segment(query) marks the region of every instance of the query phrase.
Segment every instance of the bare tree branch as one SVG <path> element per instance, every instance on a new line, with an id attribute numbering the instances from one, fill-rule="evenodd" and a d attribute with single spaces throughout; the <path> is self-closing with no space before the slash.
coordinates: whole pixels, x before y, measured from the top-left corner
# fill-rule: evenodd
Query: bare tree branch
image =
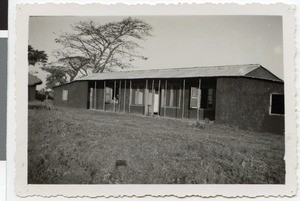
<path id="1" fill-rule="evenodd" d="M 130 62 L 134 61 L 134 59 L 146 59 L 146 57 L 139 55 L 135 50 L 142 47 L 136 41 L 143 40 L 152 35 L 150 34 L 153 29 L 150 25 L 141 20 L 129 17 L 117 22 L 113 22 L 102 25 L 96 25 L 93 21 L 83 22 L 79 22 L 73 25 L 72 28 L 76 33 L 62 33 L 55 41 L 63 46 L 58 55 L 63 56 L 58 60 L 63 63 L 67 68 L 71 77 L 80 73 L 84 76 L 91 72 L 99 73 L 112 70 L 113 67 L 125 68 L 130 66 Z M 74 71 L 71 74 L 70 70 Z"/>

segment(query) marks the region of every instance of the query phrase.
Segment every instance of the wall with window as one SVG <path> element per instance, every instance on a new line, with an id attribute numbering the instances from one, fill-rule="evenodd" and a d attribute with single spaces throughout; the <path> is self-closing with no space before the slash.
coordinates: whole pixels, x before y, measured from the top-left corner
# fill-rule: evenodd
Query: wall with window
<path id="1" fill-rule="evenodd" d="M 126 113 L 128 113 L 129 109 L 129 92 L 130 94 L 129 85 L 129 81 L 127 80 L 122 80 L 120 83 L 120 80 L 109 80 L 105 81 L 96 81 L 96 85 L 95 86 L 95 81 L 89 81 L 89 108 L 92 109 L 111 111 Z M 95 89 L 96 86 L 96 91 Z"/>
<path id="2" fill-rule="evenodd" d="M 216 123 L 234 125 L 241 129 L 253 130 L 254 131 L 275 133 L 282 134 L 284 133 L 284 85 L 283 83 L 247 78 L 218 78 L 217 82 L 216 103 Z"/>
<path id="3" fill-rule="evenodd" d="M 185 90 L 185 99 L 184 104 L 181 106 L 184 107 L 184 118 L 195 119 L 197 119 L 197 112 L 199 112 L 199 119 L 203 119 L 207 118 L 211 120 L 215 120 L 215 104 L 216 82 L 216 78 L 201 78 L 201 87 L 200 91 L 198 90 L 199 86 L 199 79 L 189 78 L 191 79 L 186 79 Z M 200 92 L 200 102 L 198 102 L 198 98 Z M 182 99 L 181 104 L 184 103 Z M 199 107 L 199 110 L 197 110 L 197 107 Z"/>
<path id="4" fill-rule="evenodd" d="M 130 80 L 105 80 L 105 85 L 103 80 L 99 81 L 89 81 L 88 92 L 88 104 L 90 109 L 104 110 L 113 112 L 128 113 L 133 113 L 144 114 L 144 98 L 145 84 L 145 80 L 132 80 L 132 89 L 131 106 L 129 110 L 130 94 Z"/>
<path id="5" fill-rule="evenodd" d="M 124 113 L 151 114 L 154 110 L 152 100 L 152 80 L 148 78 L 148 83 L 147 96 L 145 92 L 146 80 L 132 80 L 132 90 L 131 105 L 129 110 L 130 92 L 130 80 L 126 80 L 126 87 L 125 84 L 125 80 L 113 80 L 105 81 L 105 89 L 104 86 L 104 81 L 89 81 L 88 90 L 88 108 L 110 111 L 120 112 Z M 183 79 L 167 79 L 167 90 L 165 90 L 165 80 L 162 78 L 159 87 L 159 79 L 154 79 L 154 91 L 156 95 L 159 95 L 158 104 L 159 102 L 159 112 L 154 114 L 158 114 L 161 116 L 165 116 L 178 118 L 182 118 L 182 112 L 184 106 L 184 118 L 197 119 L 197 107 L 192 106 L 191 96 L 197 96 L 197 94 L 191 94 L 191 89 L 195 87 L 197 92 L 198 88 L 198 79 L 186 79 L 185 102 L 183 105 Z M 200 119 L 208 118 L 212 120 L 214 119 L 214 109 L 213 111 L 215 100 L 215 78 L 203 78 L 201 81 L 201 92 L 202 96 L 201 100 L 201 108 L 199 111 L 199 115 Z M 157 90 L 160 86 L 160 91 Z"/>
<path id="6" fill-rule="evenodd" d="M 199 78 L 185 78 L 185 90 L 183 90 L 183 79 L 168 79 L 167 86 L 166 109 L 164 106 L 164 100 L 163 98 L 165 94 L 165 80 L 162 80 L 161 103 L 161 110 L 160 115 L 164 117 L 164 114 L 169 117 L 195 119 L 197 119 L 197 112 L 199 112 L 199 120 L 209 118 L 210 120 L 214 120 L 215 112 L 215 98 L 216 78 L 201 78 L 201 91 L 198 90 L 199 86 Z M 200 103 L 198 102 L 199 91 L 201 95 Z M 197 110 L 198 105 L 200 106 L 199 110 Z"/>
<path id="7" fill-rule="evenodd" d="M 88 82 L 86 81 L 81 81 L 79 82 L 75 82 L 67 84 L 54 88 L 54 93 L 53 104 L 56 106 L 74 107 L 87 109 L 88 107 Z"/>

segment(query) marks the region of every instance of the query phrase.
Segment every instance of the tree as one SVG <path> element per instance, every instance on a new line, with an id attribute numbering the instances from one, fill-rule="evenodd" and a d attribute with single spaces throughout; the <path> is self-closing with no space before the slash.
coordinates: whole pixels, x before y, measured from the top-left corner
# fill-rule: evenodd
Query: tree
<path id="1" fill-rule="evenodd" d="M 47 63 L 48 59 L 48 57 L 46 53 L 44 52 L 46 51 L 40 51 L 36 49 L 35 49 L 30 45 L 28 45 L 28 63 L 29 65 L 33 65 L 33 67 L 36 63 L 40 63 L 44 65 Z"/>
<path id="2" fill-rule="evenodd" d="M 69 79 L 69 81 L 73 81 L 78 74 L 81 73 L 81 75 L 88 75 L 87 65 L 89 60 L 83 57 L 78 56 L 76 57 L 67 57 L 59 59 L 56 63 L 51 63 L 41 68 L 47 72 L 51 74 L 47 76 L 46 82 L 47 80 L 46 87 L 46 88 L 51 89 L 52 87 L 66 83 Z"/>
<path id="3" fill-rule="evenodd" d="M 40 78 L 44 82 L 45 75 L 42 68 L 40 67 L 45 67 L 48 63 L 48 55 L 43 51 L 36 49 L 35 49 L 30 45 L 28 45 L 28 72 Z M 43 83 L 42 85 L 41 85 L 36 88 L 44 87 Z"/>
<path id="4" fill-rule="evenodd" d="M 113 22 L 102 25 L 95 24 L 93 21 L 85 22 L 80 22 L 72 26 L 72 28 L 75 33 L 62 33 L 55 41 L 63 46 L 57 53 L 61 56 L 60 61 L 64 61 L 68 68 L 72 69 L 76 75 L 80 72 L 83 76 L 90 72 L 97 73 L 101 73 L 105 71 L 112 71 L 114 67 L 125 68 L 131 66 L 130 62 L 131 62 L 138 58 L 143 59 L 147 59 L 146 57 L 139 55 L 135 50 L 142 47 L 136 41 L 144 40 L 149 36 L 151 36 L 152 27 L 148 24 L 141 20 L 129 17 L 117 22 Z"/>
<path id="5" fill-rule="evenodd" d="M 61 66 L 46 66 L 41 68 L 50 74 L 48 76 L 47 74 L 46 83 L 46 89 L 51 89 L 56 86 L 67 83 L 68 81 L 67 73 L 65 68 Z"/>
<path id="6" fill-rule="evenodd" d="M 73 81 L 76 76 L 80 74 L 84 76 L 88 75 L 88 69 L 89 59 L 79 56 L 66 56 L 62 58 L 61 57 L 58 61 L 65 67 L 65 73 L 69 76 L 69 80 L 72 81 Z"/>

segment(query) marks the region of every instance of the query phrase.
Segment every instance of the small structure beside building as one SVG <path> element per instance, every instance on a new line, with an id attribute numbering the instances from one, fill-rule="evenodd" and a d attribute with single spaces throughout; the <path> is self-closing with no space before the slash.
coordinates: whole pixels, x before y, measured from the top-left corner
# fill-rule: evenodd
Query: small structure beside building
<path id="1" fill-rule="evenodd" d="M 42 81 L 36 76 L 29 73 L 28 74 L 28 101 L 31 102 L 36 100 L 37 91 L 36 90 L 36 86 L 42 84 Z"/>
<path id="2" fill-rule="evenodd" d="M 145 70 L 114 72 L 94 74 L 78 79 L 72 82 L 54 88 L 54 105 L 116 112 L 121 113 L 133 113 L 145 115 L 156 115 L 177 118 L 182 118 L 199 120 L 207 118 L 221 124 L 234 125 L 241 129 L 246 129 L 261 132 L 284 133 L 284 82 L 259 64 L 221 66 L 163 69 Z"/>

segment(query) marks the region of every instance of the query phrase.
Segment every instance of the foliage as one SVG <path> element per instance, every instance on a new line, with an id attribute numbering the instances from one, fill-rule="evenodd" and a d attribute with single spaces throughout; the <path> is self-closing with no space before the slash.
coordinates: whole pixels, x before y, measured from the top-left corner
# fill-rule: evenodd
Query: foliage
<path id="1" fill-rule="evenodd" d="M 61 66 L 45 66 L 41 68 L 50 74 L 47 76 L 46 81 L 46 89 L 52 89 L 54 87 L 68 82 L 68 80 L 67 73 L 65 68 Z"/>
<path id="2" fill-rule="evenodd" d="M 85 58 L 86 57 L 77 56 L 69 57 L 71 56 L 66 56 L 63 58 L 59 59 L 59 61 L 65 68 L 65 72 L 69 77 L 70 81 L 73 81 L 74 79 L 79 73 L 84 76 L 88 75 L 88 67 L 89 59 Z"/>
<path id="3" fill-rule="evenodd" d="M 38 90 L 36 95 L 36 99 L 40 101 L 51 100 L 53 100 L 53 93 L 51 91 L 47 90 L 44 88 L 39 90 Z"/>
<path id="4" fill-rule="evenodd" d="M 30 45 L 28 47 L 28 61 L 29 65 L 35 65 L 36 63 L 40 63 L 44 65 L 47 63 L 48 59 L 48 57 L 46 53 L 44 52 L 46 51 L 42 51 L 35 49 Z"/>

